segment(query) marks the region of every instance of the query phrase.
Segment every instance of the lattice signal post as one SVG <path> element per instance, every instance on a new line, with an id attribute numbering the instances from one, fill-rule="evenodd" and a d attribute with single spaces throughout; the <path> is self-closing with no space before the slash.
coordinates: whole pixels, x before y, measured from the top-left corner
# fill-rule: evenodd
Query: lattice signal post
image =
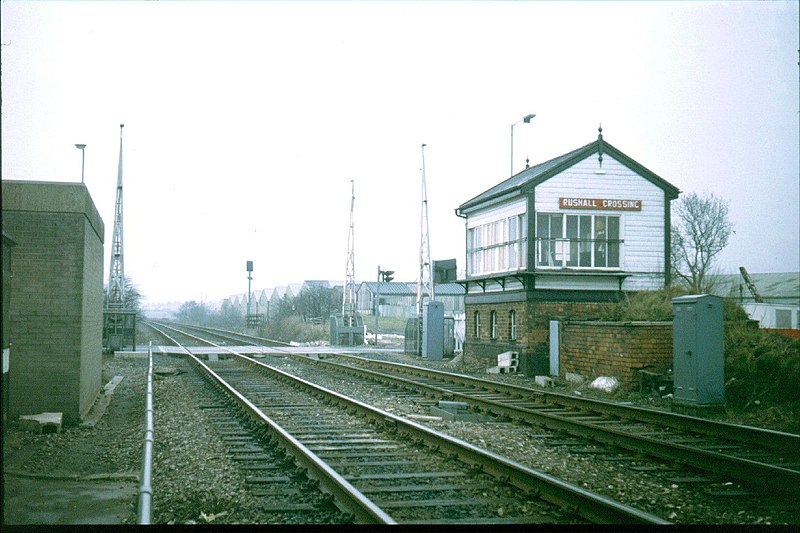
<path id="1" fill-rule="evenodd" d="M 330 325 L 330 337 L 332 345 L 340 345 L 351 346 L 364 344 L 366 331 L 363 319 L 356 311 L 354 255 L 354 181 L 351 179 L 351 196 L 346 275 L 342 298 L 342 316 L 331 316 Z"/>
<path id="2" fill-rule="evenodd" d="M 120 124 L 120 142 L 114 224 L 109 272 L 109 280 L 106 307 L 104 311 L 103 346 L 108 353 L 130 346 L 135 350 L 136 346 L 135 334 L 136 324 L 136 310 L 126 308 L 125 293 L 123 230 L 123 157 L 122 130 L 125 124 Z"/>
<path id="3" fill-rule="evenodd" d="M 421 151 L 422 158 L 421 197 L 420 234 L 419 273 L 416 302 L 417 308 L 417 326 L 418 330 L 417 341 L 417 355 L 422 355 L 421 341 L 423 337 L 423 317 L 425 300 L 434 301 L 434 288 L 432 272 L 432 265 L 430 255 L 430 242 L 426 177 L 425 160 L 425 150 L 426 144 L 421 144 Z"/>

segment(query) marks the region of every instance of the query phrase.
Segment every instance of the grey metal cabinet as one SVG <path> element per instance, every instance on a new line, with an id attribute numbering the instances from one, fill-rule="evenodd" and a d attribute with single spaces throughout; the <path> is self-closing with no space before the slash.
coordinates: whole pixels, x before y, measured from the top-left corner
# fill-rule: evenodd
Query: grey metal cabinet
<path id="1" fill-rule="evenodd" d="M 423 325 L 421 355 L 422 359 L 435 360 L 440 360 L 443 358 L 444 346 L 444 307 L 442 302 L 436 301 L 427 301 L 423 303 Z"/>
<path id="2" fill-rule="evenodd" d="M 694 404 L 720 404 L 725 402 L 725 394 L 723 330 L 723 299 L 713 295 L 689 295 L 672 299 L 673 311 L 673 365 L 674 397 L 676 401 Z"/>

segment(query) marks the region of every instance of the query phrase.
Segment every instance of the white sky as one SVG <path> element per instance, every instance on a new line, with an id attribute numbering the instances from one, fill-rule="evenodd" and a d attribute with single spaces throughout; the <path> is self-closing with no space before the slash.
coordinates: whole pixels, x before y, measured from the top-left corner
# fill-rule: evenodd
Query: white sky
<path id="1" fill-rule="evenodd" d="M 599 121 L 607 141 L 685 192 L 713 193 L 729 201 L 735 232 L 717 264 L 722 273 L 800 270 L 799 88 L 798 2 L 575 2 L 197 2 L 3 2 L 2 18 L 2 179 L 80 181 L 81 155 L 74 143 L 87 143 L 85 181 L 106 226 L 106 277 L 113 224 L 120 123 L 124 123 L 125 269 L 149 302 L 220 299 L 247 290 L 245 261 L 255 261 L 254 290 L 312 279 L 345 279 L 351 179 L 355 180 L 355 279 L 375 280 L 378 266 L 396 271 L 397 281 L 416 281 L 419 269 L 421 144 L 425 143 L 432 259 L 458 258 L 458 269 L 464 269 L 464 225 L 453 209 L 509 176 L 510 124 L 533 112 L 533 122 L 514 126 L 514 171 L 559 155 L 595 140 Z"/>

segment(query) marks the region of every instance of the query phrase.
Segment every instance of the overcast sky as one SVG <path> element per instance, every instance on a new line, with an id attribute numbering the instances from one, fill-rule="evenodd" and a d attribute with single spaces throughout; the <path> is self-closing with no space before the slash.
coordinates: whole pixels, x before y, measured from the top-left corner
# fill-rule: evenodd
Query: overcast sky
<path id="1" fill-rule="evenodd" d="M 104 270 L 107 274 L 113 225 L 120 123 L 124 123 L 124 220 L 125 270 L 149 302 L 221 299 L 247 290 L 245 261 L 254 260 L 254 290 L 312 279 L 345 279 L 351 179 L 355 182 L 355 272 L 357 280 L 375 280 L 378 266 L 396 271 L 397 281 L 416 281 L 419 271 L 421 143 L 425 148 L 432 259 L 457 258 L 459 270 L 464 268 L 465 227 L 454 208 L 510 176 L 510 125 L 532 112 L 537 118 L 514 127 L 514 172 L 572 150 L 594 140 L 601 121 L 605 140 L 685 192 L 712 193 L 728 201 L 735 232 L 717 264 L 721 273 L 797 271 L 800 267 L 799 117 L 798 2 L 555 2 L 54 2 L 3 2 L 2 14 L 2 179 L 81 181 L 81 154 L 73 144 L 86 143 L 85 182 L 106 226 Z"/>

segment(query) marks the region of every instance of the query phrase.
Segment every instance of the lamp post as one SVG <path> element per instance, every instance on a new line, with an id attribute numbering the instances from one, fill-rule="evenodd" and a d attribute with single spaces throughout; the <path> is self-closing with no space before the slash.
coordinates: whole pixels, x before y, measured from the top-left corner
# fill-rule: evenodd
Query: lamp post
<path id="1" fill-rule="evenodd" d="M 515 125 L 521 122 L 528 123 L 537 115 L 534 114 L 528 114 L 520 120 L 511 125 L 511 173 L 510 175 L 514 176 L 513 169 L 513 129 Z"/>
<path id="2" fill-rule="evenodd" d="M 85 165 L 84 167 L 85 159 L 85 150 L 86 144 L 75 144 L 75 147 L 81 150 L 82 154 L 82 166 L 81 179 L 81 183 L 84 183 L 84 171 Z"/>

